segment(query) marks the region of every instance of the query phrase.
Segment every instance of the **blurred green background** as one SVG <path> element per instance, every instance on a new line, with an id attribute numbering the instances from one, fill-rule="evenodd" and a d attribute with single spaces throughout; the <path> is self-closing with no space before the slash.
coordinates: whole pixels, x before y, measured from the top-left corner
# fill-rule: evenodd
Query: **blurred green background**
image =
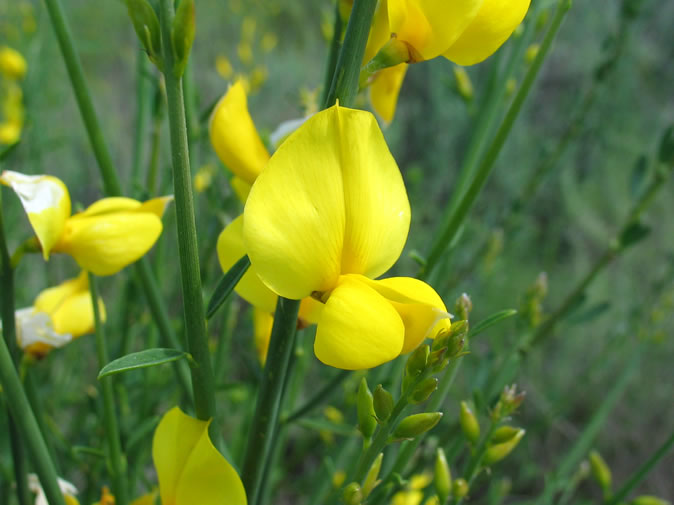
<path id="1" fill-rule="evenodd" d="M 578 133 L 516 219 L 506 219 L 536 167 L 549 157 L 572 120 L 601 63 L 612 50 L 620 22 L 620 2 L 613 0 L 575 1 L 542 72 L 455 249 L 434 284 L 449 307 L 462 292 L 473 300 L 475 322 L 500 309 L 525 307 L 527 292 L 542 272 L 547 274 L 548 295 L 542 302 L 543 315 L 554 310 L 592 265 L 622 224 L 639 188 L 639 166 L 651 175 L 659 139 L 674 117 L 674 1 L 643 0 L 639 15 L 627 26 L 624 50 L 615 67 L 596 88 L 596 99 L 579 124 Z M 638 340 L 647 342 L 638 369 L 593 444 L 613 468 L 615 482 L 620 484 L 670 435 L 674 422 L 674 316 L 674 189 L 670 180 L 644 218 L 652 233 L 620 257 L 591 285 L 582 304 L 557 327 L 552 338 L 530 352 L 516 382 L 529 394 L 515 422 L 527 429 L 527 437 L 506 463 L 494 468 L 493 483 L 505 477 L 512 480 L 511 501 L 538 496 L 546 473 L 555 469 L 627 366 Z M 246 78 L 251 87 L 249 107 L 256 124 L 265 137 L 285 120 L 301 117 L 317 103 L 323 78 L 333 8 L 329 1 L 203 0 L 197 1 L 197 34 L 190 68 L 195 116 L 207 117 L 208 108 L 237 76 Z M 406 180 L 414 217 L 406 251 L 394 272 L 414 275 L 418 267 L 409 252 L 427 253 L 465 157 L 493 66 L 508 61 L 518 40 L 513 39 L 489 61 L 467 69 L 476 93 L 469 103 L 457 92 L 452 63 L 439 59 L 411 67 L 403 87 L 395 120 L 383 131 Z M 85 206 L 102 196 L 100 178 L 43 3 L 21 0 L 0 0 L 0 42 L 24 53 L 29 69 L 23 84 L 26 121 L 21 143 L 1 168 L 56 175 L 66 182 L 74 202 Z M 152 131 L 145 137 L 141 183 L 132 183 L 138 55 L 142 56 L 122 1 L 67 0 L 64 4 L 110 149 L 129 194 L 144 198 L 151 189 L 143 182 Z M 66 477 L 74 480 L 92 502 L 101 485 L 86 474 L 100 475 L 102 462 L 73 452 L 71 445 L 100 446 L 101 427 L 91 409 L 97 405 L 93 340 L 84 338 L 51 355 L 38 366 L 44 402 Z M 209 146 L 206 122 L 193 125 L 192 171 L 212 174 L 211 184 L 197 195 L 199 237 L 201 244 L 206 297 L 221 275 L 214 252 L 218 232 L 241 211 L 227 183 L 229 177 Z M 223 362 L 220 413 L 240 412 L 227 420 L 228 442 L 236 449 L 238 423 L 250 404 L 251 383 L 259 369 L 254 356 L 248 307 L 236 300 L 229 310 L 237 325 Z M 486 371 L 498 365 L 528 323 L 526 312 L 481 336 L 465 361 L 446 407 L 445 426 L 455 422 L 459 400 L 469 398 L 484 385 Z M 124 337 L 132 350 L 156 339 L 141 292 L 124 287 L 133 271 L 103 281 L 112 343 Z M 28 306 L 41 289 L 77 272 L 71 259 L 55 257 L 46 267 L 38 256 L 25 259 L 17 273 L 17 306 Z M 130 397 L 122 400 L 125 433 L 132 438 L 139 409 L 157 414 L 170 403 L 170 393 L 161 401 L 142 389 L 146 382 L 172 387 L 169 367 L 125 378 Z M 301 455 L 312 432 L 299 428 L 292 431 L 280 494 L 291 502 L 318 471 L 322 455 Z M 171 214 L 152 258 L 177 327 L 181 319 L 175 225 Z M 673 455 L 669 455 L 638 489 L 645 493 L 674 498 Z M 29 226 L 15 197 L 3 193 L 12 247 L 29 236 Z M 160 193 L 171 193 L 168 138 L 164 123 L 159 146 Z M 307 335 L 305 358 L 318 382 L 333 373 L 315 361 Z M 520 81 L 528 65 L 522 56 L 515 60 L 514 83 Z M 226 332 L 224 320 L 210 324 L 214 342 Z M 581 489 L 582 496 L 599 500 L 598 489 L 587 482 Z M 534 30 L 532 42 L 541 41 L 546 19 L 536 19 L 542 30 Z M 8 478 L 8 451 L 2 450 L 2 479 Z M 154 86 L 158 74 L 148 66 L 144 78 Z M 148 463 L 148 440 L 140 441 L 142 461 Z M 537 1 L 543 12 L 555 2 Z M 514 84 L 499 82 L 501 94 Z M 350 406 L 344 412 L 350 421 L 354 413 Z M 358 106 L 369 107 L 365 94 Z"/>

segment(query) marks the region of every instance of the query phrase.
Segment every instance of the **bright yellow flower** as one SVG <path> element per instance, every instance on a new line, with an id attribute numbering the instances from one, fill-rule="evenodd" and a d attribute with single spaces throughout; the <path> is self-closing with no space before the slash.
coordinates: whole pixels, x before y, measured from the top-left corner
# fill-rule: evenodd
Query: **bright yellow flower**
<path id="1" fill-rule="evenodd" d="M 49 176 L 29 176 L 5 170 L 0 177 L 1 182 L 11 187 L 19 197 L 43 250 L 44 256 L 47 260 L 50 252 L 59 252 L 68 254 L 74 258 L 81 268 L 100 276 L 111 275 L 139 259 L 154 245 L 163 228 L 161 219 L 166 207 L 173 197 L 159 197 L 142 203 L 133 199 L 122 197 L 105 198 L 94 203 L 84 211 L 70 217 L 70 198 L 66 187 L 59 179 Z"/>
<path id="2" fill-rule="evenodd" d="M 238 80 L 226 93 L 216 106 L 212 114 L 209 124 L 209 129 L 211 142 L 218 156 L 228 169 L 245 182 L 252 184 L 265 166 L 269 158 L 269 154 L 258 134 L 248 110 L 246 94 L 242 82 Z"/>
<path id="3" fill-rule="evenodd" d="M 247 501 L 246 495 L 242 482 L 234 469 L 212 444 L 208 434 L 209 421 L 200 421 L 184 414 L 177 406 L 164 415 L 155 432 L 153 442 L 153 458 L 158 477 L 162 505 L 246 505 Z"/>
<path id="4" fill-rule="evenodd" d="M 0 73 L 9 79 L 15 80 L 19 80 L 23 78 L 27 69 L 27 65 L 25 60 L 19 52 L 7 46 L 2 46 L 0 49 Z"/>
<path id="5" fill-rule="evenodd" d="M 385 123 L 390 123 L 394 119 L 399 93 L 409 65 L 405 63 L 402 63 L 393 67 L 383 69 L 377 73 L 369 89 L 371 105 Z"/>
<path id="6" fill-rule="evenodd" d="M 345 369 L 365 369 L 379 365 L 415 348 L 426 337 L 434 337 L 437 324 L 448 325 L 445 304 L 431 287 L 419 280 L 408 278 L 391 278 L 378 281 L 372 280 L 386 272 L 400 256 L 407 237 L 410 221 L 410 208 L 402 178 L 373 116 L 366 112 L 343 108 L 336 105 L 312 117 L 281 145 L 255 182 L 245 206 L 243 226 L 244 246 L 260 279 L 278 295 L 293 299 L 314 298 L 324 304 L 317 315 L 317 330 L 314 348 L 318 359 L 329 365 Z"/>
<path id="7" fill-rule="evenodd" d="M 23 124 L 15 121 L 6 121 L 0 124 L 0 145 L 10 145 L 14 144 L 20 140 Z"/>

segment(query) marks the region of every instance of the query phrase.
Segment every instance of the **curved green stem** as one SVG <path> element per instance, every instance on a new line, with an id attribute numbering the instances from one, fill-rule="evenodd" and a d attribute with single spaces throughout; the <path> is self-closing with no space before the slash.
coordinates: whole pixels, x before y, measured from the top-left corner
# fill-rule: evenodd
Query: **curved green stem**
<path id="1" fill-rule="evenodd" d="M 125 456 L 122 450 L 118 420 L 115 405 L 115 394 L 111 376 L 107 376 L 100 379 L 104 410 L 103 415 L 103 423 L 105 428 L 109 462 L 113 476 L 113 490 L 116 504 L 123 505 L 128 504 L 127 475 L 127 465 Z M 95 337 L 99 370 L 110 362 L 105 341 L 104 327 L 101 320 L 97 280 L 93 274 L 89 273 L 89 285 L 94 316 L 95 328 Z"/>
<path id="2" fill-rule="evenodd" d="M 267 358 L 263 373 L 263 377 L 257 399 L 255 412 L 249 434 L 241 475 L 242 480 L 248 496 L 248 504 L 255 505 L 260 496 L 264 495 L 261 485 L 263 479 L 265 463 L 269 459 L 280 410 L 284 386 L 289 363 L 294 345 L 300 301 L 287 299 L 279 297 L 276 308 Z"/>
<path id="3" fill-rule="evenodd" d="M 160 18 L 164 64 L 164 75 L 166 85 L 173 171 L 174 190 L 176 207 L 176 219 L 178 238 L 187 348 L 198 366 L 191 367 L 196 416 L 202 420 L 207 420 L 215 417 L 215 392 L 211 360 L 208 345 L 203 297 L 202 293 L 195 216 L 193 202 L 184 99 L 181 79 L 177 77 L 174 71 L 175 61 L 171 40 L 171 29 L 175 14 L 173 2 L 169 0 L 162 0 L 160 4 Z M 218 434 L 217 423 L 212 423 L 211 436 Z"/>
<path id="4" fill-rule="evenodd" d="M 348 370 L 340 370 L 326 385 L 319 390 L 303 405 L 281 420 L 281 423 L 288 424 L 304 416 L 310 412 L 315 408 L 329 399 L 331 394 L 350 376 L 352 372 Z"/>

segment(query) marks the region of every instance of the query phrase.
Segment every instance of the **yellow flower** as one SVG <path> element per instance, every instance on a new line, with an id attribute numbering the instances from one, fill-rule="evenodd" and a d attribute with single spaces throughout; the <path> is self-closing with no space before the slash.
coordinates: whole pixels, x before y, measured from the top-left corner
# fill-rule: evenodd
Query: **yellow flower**
<path id="1" fill-rule="evenodd" d="M 373 116 L 366 112 L 343 108 L 336 105 L 312 117 L 281 145 L 255 182 L 245 206 L 243 222 L 244 246 L 260 279 L 276 294 L 293 299 L 313 298 L 324 304 L 317 313 L 317 330 L 314 348 L 318 359 L 331 366 L 346 369 L 365 369 L 379 365 L 415 348 L 427 337 L 434 337 L 439 325 L 449 325 L 445 305 L 432 287 L 418 280 L 404 277 L 373 280 L 387 271 L 399 257 L 405 244 L 410 222 L 410 208 L 402 178 Z"/>
<path id="2" fill-rule="evenodd" d="M 223 55 L 216 56 L 216 64 L 215 62 L 216 70 L 219 75 L 225 79 L 230 79 L 234 72 L 234 70 L 230 61 L 227 57 Z"/>
<path id="3" fill-rule="evenodd" d="M 41 292 L 35 300 L 32 307 L 21 309 L 16 312 L 17 330 L 17 344 L 26 352 L 36 357 L 42 357 L 54 348 L 61 347 L 74 339 L 94 331 L 94 317 L 87 272 L 81 272 L 77 278 L 68 280 L 55 287 L 49 288 Z M 102 319 L 105 320 L 105 309 L 102 299 L 98 298 Z"/>
<path id="4" fill-rule="evenodd" d="M 0 124 L 0 144 L 5 145 L 11 145 L 16 143 L 20 139 L 23 126 L 20 122 L 8 120 Z"/>
<path id="5" fill-rule="evenodd" d="M 28 486 L 31 492 L 36 494 L 34 505 L 49 505 L 46 496 L 37 476 L 34 474 L 28 474 Z M 65 505 L 79 505 L 79 502 L 75 496 L 78 492 L 73 484 L 60 478 L 57 478 L 57 482 L 60 490 L 65 500 Z"/>
<path id="6" fill-rule="evenodd" d="M 158 477 L 162 505 L 243 505 L 247 503 L 246 495 L 242 482 L 234 469 L 213 445 L 208 435 L 209 421 L 200 421 L 184 414 L 177 406 L 164 415 L 155 432 L 153 442 L 153 458 Z"/>
<path id="7" fill-rule="evenodd" d="M 400 89 L 407 71 L 408 67 L 407 63 L 402 63 L 393 67 L 383 69 L 377 73 L 373 80 L 369 90 L 370 100 L 373 108 L 385 123 L 390 123 L 394 119 Z"/>
<path id="8" fill-rule="evenodd" d="M 172 197 L 159 197 L 142 203 L 133 199 L 122 197 L 105 198 L 94 203 L 84 211 L 70 216 L 70 198 L 66 187 L 58 178 L 43 175 L 30 176 L 5 170 L 0 177 L 0 181 L 13 189 L 19 197 L 42 248 L 44 256 L 47 260 L 51 251 L 70 254 L 82 268 L 100 276 L 111 275 L 139 259 L 154 245 L 163 228 L 161 217 Z"/>
<path id="9" fill-rule="evenodd" d="M 25 60 L 19 52 L 7 46 L 2 46 L 0 49 L 0 72 L 9 79 L 15 80 L 19 80 L 23 78 L 27 69 L 27 65 Z"/>

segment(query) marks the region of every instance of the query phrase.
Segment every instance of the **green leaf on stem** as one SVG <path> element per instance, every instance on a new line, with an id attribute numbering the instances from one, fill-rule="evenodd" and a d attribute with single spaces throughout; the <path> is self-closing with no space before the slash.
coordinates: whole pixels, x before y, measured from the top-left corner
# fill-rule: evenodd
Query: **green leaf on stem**
<path id="1" fill-rule="evenodd" d="M 230 270 L 225 274 L 218 283 L 212 296 L 209 301 L 206 312 L 206 318 L 210 319 L 222 305 L 240 280 L 246 272 L 250 266 L 250 261 L 248 256 L 244 256 L 234 264 Z"/>
<path id="2" fill-rule="evenodd" d="M 474 337 L 485 331 L 503 320 L 511 317 L 517 314 L 517 310 L 513 309 L 507 309 L 495 313 L 489 316 L 478 323 L 470 330 L 468 334 L 468 338 Z"/>
<path id="3" fill-rule="evenodd" d="M 109 363 L 102 368 L 98 375 L 99 380 L 104 377 L 136 369 L 152 367 L 179 360 L 183 358 L 189 358 L 189 354 L 181 350 L 166 348 L 154 348 L 126 355 Z"/>

